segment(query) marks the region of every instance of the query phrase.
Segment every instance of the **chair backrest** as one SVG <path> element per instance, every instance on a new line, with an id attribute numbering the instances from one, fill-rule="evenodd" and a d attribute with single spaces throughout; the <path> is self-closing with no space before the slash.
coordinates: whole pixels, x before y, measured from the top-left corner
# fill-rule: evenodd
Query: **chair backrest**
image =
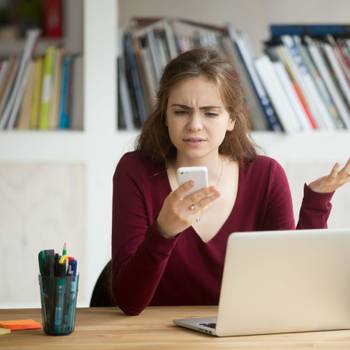
<path id="1" fill-rule="evenodd" d="M 116 305 L 113 299 L 112 294 L 112 274 L 111 276 L 112 268 L 112 264 L 110 260 L 102 271 L 98 278 L 94 288 L 90 302 L 90 307 L 101 307 L 114 306 Z"/>

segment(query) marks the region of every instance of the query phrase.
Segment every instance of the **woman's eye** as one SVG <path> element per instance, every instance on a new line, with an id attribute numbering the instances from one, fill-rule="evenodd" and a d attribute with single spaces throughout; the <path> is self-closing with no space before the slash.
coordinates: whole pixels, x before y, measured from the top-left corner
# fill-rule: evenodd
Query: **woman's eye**
<path id="1" fill-rule="evenodd" d="M 217 113 L 207 112 L 204 114 L 208 117 L 216 117 L 219 115 Z"/>
<path id="2" fill-rule="evenodd" d="M 188 113 L 187 111 L 181 110 L 175 110 L 174 113 L 176 115 L 184 115 Z"/>

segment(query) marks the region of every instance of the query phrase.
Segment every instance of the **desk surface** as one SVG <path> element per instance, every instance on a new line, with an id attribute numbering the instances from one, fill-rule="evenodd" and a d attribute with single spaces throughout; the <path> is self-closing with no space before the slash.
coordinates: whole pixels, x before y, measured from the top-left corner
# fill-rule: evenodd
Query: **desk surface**
<path id="1" fill-rule="evenodd" d="M 216 312 L 216 307 L 199 307 L 149 307 L 140 316 L 126 316 L 117 308 L 95 308 L 78 309 L 75 332 L 68 336 L 47 336 L 41 331 L 19 331 L 6 335 L 0 336 L 0 349 L 36 349 L 77 349 L 81 350 L 98 349 L 150 349 L 155 350 L 160 349 L 164 350 L 177 349 L 185 350 L 200 349 L 279 349 L 312 349 L 319 348 L 332 350 L 340 348 L 350 348 L 350 330 L 266 335 L 218 338 L 173 326 L 172 319 L 177 318 L 214 316 Z M 41 322 L 40 309 L 12 309 L 10 310 L 0 310 L 0 320 L 11 319 L 32 319 Z"/>

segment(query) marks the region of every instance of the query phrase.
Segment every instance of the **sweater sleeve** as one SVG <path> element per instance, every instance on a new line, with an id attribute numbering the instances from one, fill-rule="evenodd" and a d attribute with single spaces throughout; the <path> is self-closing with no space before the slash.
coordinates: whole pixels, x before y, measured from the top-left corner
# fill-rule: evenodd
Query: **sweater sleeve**
<path id="1" fill-rule="evenodd" d="M 137 315 L 149 304 L 156 290 L 165 268 L 172 250 L 176 243 L 176 239 L 167 239 L 161 236 L 157 229 L 156 223 L 147 214 L 140 171 L 128 163 L 128 159 L 122 158 L 118 165 L 113 178 L 112 235 L 112 294 L 117 305 L 128 315 Z"/>
<path id="2" fill-rule="evenodd" d="M 332 205 L 330 201 L 334 193 L 319 193 L 312 191 L 305 183 L 304 188 L 304 195 L 299 215 L 299 219 L 297 229 L 308 229 L 327 228 L 327 221 L 331 211 Z"/>
<path id="3" fill-rule="evenodd" d="M 262 227 L 263 230 L 285 230 L 294 229 L 295 225 L 291 193 L 286 175 L 283 169 L 279 163 L 271 159 L 269 178 L 266 195 L 266 209 L 264 217 L 264 221 Z"/>

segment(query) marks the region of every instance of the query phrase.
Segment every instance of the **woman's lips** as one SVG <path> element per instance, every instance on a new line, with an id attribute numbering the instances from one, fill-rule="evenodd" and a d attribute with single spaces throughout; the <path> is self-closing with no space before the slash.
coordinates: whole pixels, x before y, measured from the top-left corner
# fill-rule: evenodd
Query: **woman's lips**
<path id="1" fill-rule="evenodd" d="M 205 142 L 207 140 L 200 138 L 187 138 L 183 139 L 184 142 L 189 145 L 194 146 L 194 147 L 199 146 Z"/>

